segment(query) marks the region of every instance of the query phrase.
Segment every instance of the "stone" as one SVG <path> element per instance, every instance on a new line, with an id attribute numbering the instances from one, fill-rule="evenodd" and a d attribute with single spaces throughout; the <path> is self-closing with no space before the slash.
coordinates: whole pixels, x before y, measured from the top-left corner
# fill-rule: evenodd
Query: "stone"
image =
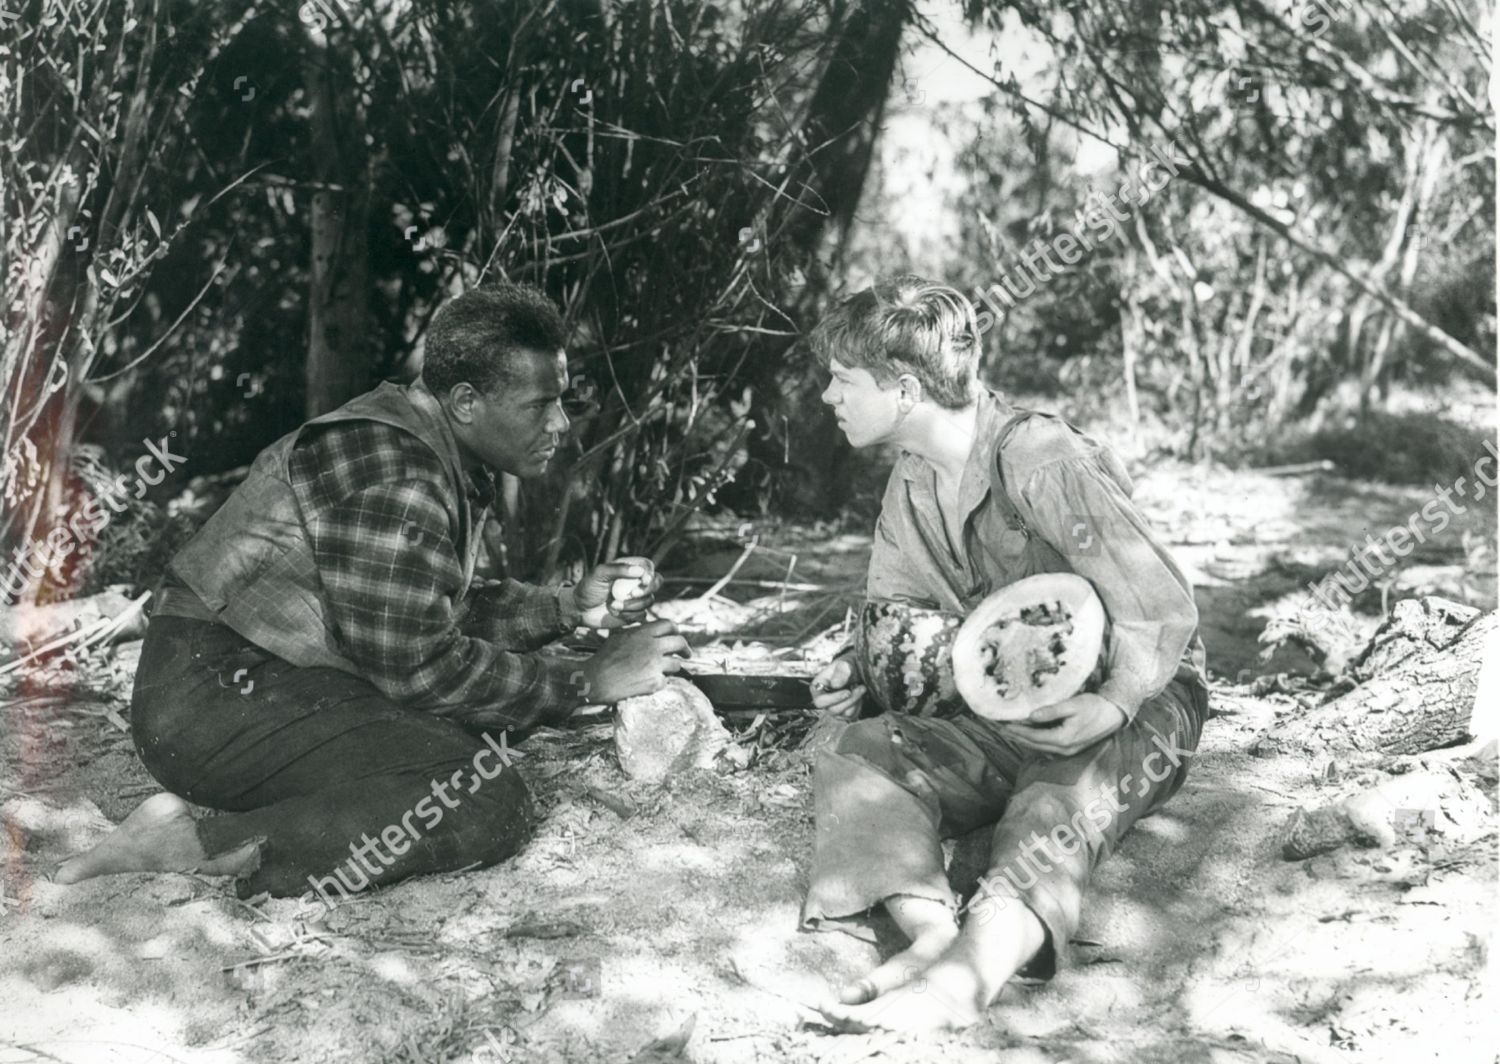
<path id="1" fill-rule="evenodd" d="M 728 744 L 729 734 L 717 717 L 712 704 L 704 694 L 688 681 L 673 676 L 658 692 L 622 700 L 615 709 L 615 743 L 621 767 L 630 778 L 655 782 L 694 769 L 711 769 L 719 752 Z"/>

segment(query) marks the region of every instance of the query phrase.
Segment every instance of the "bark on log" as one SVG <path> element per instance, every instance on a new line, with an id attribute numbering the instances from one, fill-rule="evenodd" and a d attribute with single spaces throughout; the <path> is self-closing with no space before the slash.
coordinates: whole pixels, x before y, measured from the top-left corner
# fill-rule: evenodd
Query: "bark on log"
<path id="1" fill-rule="evenodd" d="M 1346 671 L 1355 684 L 1362 684 L 1377 676 L 1393 671 L 1406 661 L 1427 650 L 1441 650 L 1454 644 L 1467 626 L 1480 617 L 1482 610 L 1436 596 L 1397 601 L 1386 621 L 1373 633 L 1365 647 L 1349 661 Z"/>
<path id="2" fill-rule="evenodd" d="M 1466 624 L 1448 646 L 1425 646 L 1386 671 L 1378 672 L 1336 700 L 1278 726 L 1269 738 L 1278 747 L 1367 751 L 1388 754 L 1413 754 L 1468 742 L 1491 735 L 1490 708 L 1476 703 L 1480 670 L 1487 654 L 1493 658 L 1500 643 L 1500 619 L 1493 610 Z"/>

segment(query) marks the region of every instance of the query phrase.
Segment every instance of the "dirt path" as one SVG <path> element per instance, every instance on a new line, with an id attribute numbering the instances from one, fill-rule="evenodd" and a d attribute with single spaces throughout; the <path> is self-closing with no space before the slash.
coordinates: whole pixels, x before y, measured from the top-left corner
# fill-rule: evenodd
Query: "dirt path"
<path id="1" fill-rule="evenodd" d="M 1143 822 L 1099 871 L 1079 936 L 1076 964 L 1047 985 L 1011 984 L 984 1026 L 949 1037 L 903 1042 L 884 1036 L 834 1036 L 802 1022 L 827 985 L 872 964 L 880 948 L 844 935 L 795 932 L 810 843 L 809 772 L 801 755 L 775 750 L 743 772 L 683 779 L 664 789 L 626 781 L 615 765 L 606 725 L 537 735 L 523 764 L 546 812 L 540 835 L 518 860 L 494 869 L 412 882 L 350 901 L 321 918 L 293 901 L 236 902 L 221 884 L 189 876 L 123 876 L 62 888 L 44 879 L 60 857 L 96 837 L 153 788 L 107 711 L 119 711 L 133 657 L 128 653 L 87 673 L 88 688 L 24 691 L 30 700 L 4 709 L 0 931 L 0 1061 L 623 1060 L 696 1016 L 684 1055 L 701 1064 L 758 1061 L 1398 1061 L 1479 1059 L 1480 980 L 1495 903 L 1493 779 L 1467 850 L 1402 844 L 1386 851 L 1347 850 L 1297 863 L 1281 860 L 1276 836 L 1294 807 L 1318 804 L 1353 787 L 1350 765 L 1297 755 L 1254 756 L 1254 740 L 1292 696 L 1250 697 L 1248 684 L 1216 683 L 1216 708 L 1188 782 L 1164 813 Z M 1174 470 L 1144 480 L 1138 498 L 1172 538 L 1198 589 L 1211 661 L 1221 677 L 1313 664 L 1290 649 L 1265 666 L 1254 641 L 1268 619 L 1297 605 L 1299 587 L 1365 535 L 1402 522 L 1427 496 L 1397 489 L 1304 482 Z M 868 541 L 817 534 L 782 539 L 799 556 L 793 579 L 847 588 L 858 581 Z M 782 637 L 841 616 L 841 597 L 830 592 L 717 612 Z M 1459 525 L 1407 562 L 1393 590 L 1462 588 Z M 741 579 L 781 579 L 787 559 L 755 554 Z M 633 802 L 637 811 L 627 821 L 589 794 L 594 787 Z M 716 575 L 740 552 L 729 550 L 695 564 Z"/>

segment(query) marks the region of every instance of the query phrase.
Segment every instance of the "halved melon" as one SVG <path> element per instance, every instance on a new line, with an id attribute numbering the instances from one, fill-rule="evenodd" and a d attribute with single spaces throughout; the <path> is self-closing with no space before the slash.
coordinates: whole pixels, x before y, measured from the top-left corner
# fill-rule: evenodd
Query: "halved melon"
<path id="1" fill-rule="evenodd" d="M 954 636 L 951 653 L 954 684 L 971 710 L 983 718 L 1002 721 L 1025 720 L 1034 710 L 1068 699 L 1080 691 L 1097 666 L 1103 645 L 1106 619 L 1103 606 L 1089 581 L 1072 573 L 1047 573 L 1021 579 L 987 596 L 973 610 Z"/>

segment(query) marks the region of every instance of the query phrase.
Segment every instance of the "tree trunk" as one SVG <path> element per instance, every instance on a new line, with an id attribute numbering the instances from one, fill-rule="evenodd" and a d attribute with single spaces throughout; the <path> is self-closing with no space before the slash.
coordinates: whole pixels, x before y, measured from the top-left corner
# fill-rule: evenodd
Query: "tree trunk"
<path id="1" fill-rule="evenodd" d="M 1477 704 L 1480 669 L 1487 654 L 1492 658 L 1500 651 L 1500 619 L 1493 610 L 1468 622 L 1448 645 L 1420 647 L 1334 701 L 1278 726 L 1269 738 L 1275 746 L 1322 750 L 1357 750 L 1391 755 L 1419 753 L 1468 742 L 1491 732 L 1490 707 Z"/>
<path id="2" fill-rule="evenodd" d="M 842 257 L 871 165 L 889 90 L 899 62 L 902 34 L 911 11 L 907 0 L 865 0 L 847 7 L 848 16 L 829 31 L 836 35 L 805 112 L 800 141 L 808 147 L 808 157 L 797 160 L 778 181 L 788 195 L 764 197 L 755 213 L 780 243 L 816 260 L 818 250 L 831 240 L 835 259 Z M 849 497 L 851 482 L 845 471 L 850 451 L 832 422 L 822 415 L 783 426 L 785 432 L 757 431 L 747 439 L 752 464 L 778 472 L 776 483 L 782 499 L 793 511 L 841 506 Z M 758 400 L 753 416 L 764 425 L 774 425 L 777 408 L 765 400 L 780 393 L 779 378 L 784 362 L 778 345 L 778 357 L 750 358 L 748 380 Z M 807 310 L 826 282 L 821 271 L 810 270 L 807 284 L 798 300 Z M 817 409 L 818 385 L 804 383 L 796 404 Z M 801 461 L 796 455 L 813 455 L 817 461 Z M 786 454 L 793 455 L 788 471 Z"/>
<path id="3" fill-rule="evenodd" d="M 830 230 L 842 241 L 850 228 L 874 154 L 874 147 L 889 88 L 900 57 L 901 36 L 911 9 L 905 0 L 869 0 L 851 9 L 847 19 L 835 31 L 838 35 L 809 103 L 801 132 L 810 150 L 806 165 L 794 168 L 791 189 L 801 209 L 790 212 L 781 235 L 812 251 Z M 780 200 L 772 199 L 767 205 L 783 212 L 788 210 Z"/>
<path id="4" fill-rule="evenodd" d="M 311 105 L 310 128 L 316 188 L 312 202 L 305 412 L 309 418 L 331 410 L 368 388 L 372 382 L 366 350 L 369 332 L 368 219 L 369 210 L 368 167 L 356 90 L 338 50 L 316 35 L 304 63 L 304 78 Z"/>

